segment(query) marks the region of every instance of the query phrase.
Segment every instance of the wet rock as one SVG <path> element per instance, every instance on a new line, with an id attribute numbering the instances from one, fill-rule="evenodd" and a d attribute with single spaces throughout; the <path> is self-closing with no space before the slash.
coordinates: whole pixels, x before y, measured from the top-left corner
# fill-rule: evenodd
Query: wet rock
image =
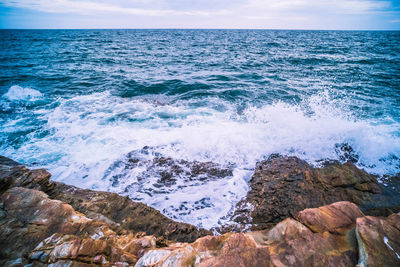
<path id="1" fill-rule="evenodd" d="M 179 187 L 186 187 L 195 184 L 200 184 L 212 180 L 228 177 L 233 175 L 232 170 L 232 166 L 223 166 L 219 164 L 211 162 L 206 162 L 190 161 L 163 156 L 159 153 L 153 150 L 157 148 L 145 147 L 143 149 L 128 153 L 124 159 L 115 163 L 111 168 L 110 172 L 114 169 L 119 169 L 118 174 L 112 175 L 110 179 L 114 187 L 123 185 L 126 191 L 130 191 L 132 187 L 139 189 L 140 185 L 144 183 L 153 183 L 151 188 L 142 192 L 149 194 L 162 193 L 179 183 Z M 133 170 L 137 171 L 136 176 L 136 182 L 130 184 L 125 182 L 125 177 L 130 175 Z"/>
<path id="2" fill-rule="evenodd" d="M 353 203 L 343 201 L 294 212 L 303 205 L 316 204 L 320 201 L 330 201 L 338 197 L 348 197 L 367 204 L 385 191 L 377 183 L 374 177 L 361 171 L 351 164 L 333 164 L 317 170 L 295 158 L 289 158 L 286 163 L 279 158 L 268 165 L 262 165 L 253 177 L 252 183 L 257 182 L 259 198 L 254 198 L 254 210 L 269 212 L 269 216 L 276 215 L 276 219 L 290 214 L 289 218 L 274 224 L 269 220 L 269 229 L 244 233 L 228 233 L 218 236 L 197 237 L 208 232 L 189 225 L 176 223 L 146 206 L 115 194 L 85 190 L 59 183 L 50 182 L 50 174 L 43 170 L 32 171 L 20 165 L 0 165 L 0 266 L 91 266 L 95 265 L 112 266 L 247 266 L 356 266 L 398 266 L 400 262 L 400 214 L 393 214 L 386 218 L 367 216 Z M 141 229 L 158 234 L 157 238 L 131 229 Z M 170 241 L 170 237 L 185 239 L 192 243 L 181 243 Z M 315 200 L 310 199 L 315 189 Z M 287 197 L 283 206 L 281 197 Z M 252 210 L 243 207 L 242 211 Z M 264 198 L 271 192 L 270 198 Z"/>
<path id="3" fill-rule="evenodd" d="M 400 215 L 394 214 L 386 219 L 369 216 L 360 218 L 357 219 L 356 235 L 359 246 L 359 259 L 358 266 L 362 267 L 373 266 L 400 266 Z"/>
<path id="4" fill-rule="evenodd" d="M 12 166 L 16 166 L 21 165 L 21 164 L 13 160 L 6 157 L 0 155 L 0 165 L 4 165 L 12 167 Z"/>
<path id="5" fill-rule="evenodd" d="M 400 174 L 392 176 L 385 176 L 380 179 L 383 185 L 381 185 L 382 193 L 374 197 L 374 201 L 366 205 L 364 213 L 367 215 L 375 216 L 379 216 L 386 217 L 394 213 L 400 213 L 400 203 L 399 205 L 400 200 L 398 196 L 400 195 Z"/>
<path id="6" fill-rule="evenodd" d="M 136 232 L 145 232 L 150 235 L 154 235 L 171 240 L 190 242 L 195 240 L 200 237 L 212 233 L 203 229 L 199 229 L 192 225 L 184 223 L 179 223 L 172 220 L 163 215 L 158 211 L 142 203 L 132 201 L 132 200 L 114 193 L 87 190 L 57 182 L 50 181 L 50 173 L 43 169 L 31 170 L 21 165 L 10 164 L 12 165 L 0 165 L 0 193 L 1 193 L 12 187 L 22 187 L 40 190 L 48 195 L 52 199 L 56 199 L 71 205 L 75 210 L 85 214 L 86 217 L 104 222 L 111 225 Z"/>
<path id="7" fill-rule="evenodd" d="M 400 207 L 400 199 L 393 196 L 386 192 L 384 187 L 378 183 L 375 176 L 371 175 L 359 169 L 351 162 L 343 164 L 332 162 L 321 168 L 313 168 L 306 162 L 295 157 L 286 157 L 274 155 L 268 159 L 257 164 L 254 174 L 250 182 L 251 189 L 244 200 L 237 204 L 238 208 L 231 219 L 241 225 L 250 225 L 252 230 L 268 229 L 276 223 L 289 217 L 293 217 L 298 212 L 307 208 L 314 208 L 339 201 L 350 201 L 360 206 L 364 212 L 374 208 L 382 209 L 394 206 Z M 253 207 L 250 209 L 239 209 L 244 206 Z M 396 187 L 400 188 L 400 182 Z"/>
<path id="8" fill-rule="evenodd" d="M 343 143 L 341 144 L 336 144 L 335 146 L 335 150 L 341 161 L 349 161 L 353 163 L 354 163 L 358 162 L 359 158 L 359 155 L 357 154 L 356 153 L 352 146 L 347 143 Z"/>

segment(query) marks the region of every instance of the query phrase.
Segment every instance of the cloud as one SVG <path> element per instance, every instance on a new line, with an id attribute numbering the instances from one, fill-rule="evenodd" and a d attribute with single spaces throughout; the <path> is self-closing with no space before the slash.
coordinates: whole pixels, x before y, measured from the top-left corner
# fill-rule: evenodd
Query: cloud
<path id="1" fill-rule="evenodd" d="M 157 6 L 164 7 L 166 1 L 154 1 L 150 0 L 145 3 L 145 1 L 132 1 L 128 3 L 121 1 L 120 5 L 116 4 L 112 4 L 102 1 L 84 1 L 62 0 L 5 0 L 1 2 L 6 6 L 31 9 L 51 13 L 75 13 L 82 14 L 105 13 L 103 12 L 146 16 L 163 16 L 174 15 L 197 16 L 222 15 L 231 13 L 227 10 L 177 10 L 165 8 L 154 9 L 152 8 L 134 7 L 137 6 Z"/>
<path id="2" fill-rule="evenodd" d="M 322 12 L 349 14 L 361 14 L 371 12 L 381 11 L 391 6 L 391 1 L 369 0 L 262 0 L 213 0 L 134 0 L 130 1 L 124 0 L 107 1 L 103 0 L 2 0 L 3 5 L 12 7 L 25 8 L 52 13 L 73 13 L 84 14 L 100 12 L 106 12 L 146 16 L 162 16 L 175 15 L 198 16 L 225 15 L 235 13 L 239 14 L 243 12 L 254 13 L 248 17 L 269 17 L 264 13 L 281 12 L 300 12 L 310 10 L 318 10 Z"/>
<path id="3" fill-rule="evenodd" d="M 41 13 L 38 24 L 51 16 L 53 20 L 51 27 L 56 27 L 53 22 L 58 19 L 60 27 L 96 27 L 131 27 L 220 28 L 276 28 L 299 29 L 352 29 L 356 28 L 369 29 L 388 27 L 398 27 L 396 22 L 400 17 L 400 5 L 394 0 L 0 0 L 0 8 L 5 6 L 14 10 L 18 13 L 18 9 Z M 3 24 L 7 25 L 7 17 L 3 16 Z M 63 16 L 68 17 L 68 21 L 62 20 Z M 82 22 L 82 26 L 77 25 Z"/>
<path id="4" fill-rule="evenodd" d="M 270 0 L 249 0 L 248 7 L 253 8 L 262 9 L 266 11 L 294 11 L 317 10 L 333 13 L 356 14 L 361 14 L 369 12 L 373 12 L 381 10 L 387 8 L 391 6 L 391 2 L 387 1 L 355 0 L 282 0 L 278 1 Z"/>

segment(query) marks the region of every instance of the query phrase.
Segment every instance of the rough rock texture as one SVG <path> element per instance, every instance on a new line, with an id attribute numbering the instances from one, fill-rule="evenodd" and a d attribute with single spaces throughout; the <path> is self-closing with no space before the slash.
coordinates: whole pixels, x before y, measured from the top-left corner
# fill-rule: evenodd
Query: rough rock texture
<path id="1" fill-rule="evenodd" d="M 349 228 L 354 228 L 354 223 L 357 217 L 363 217 L 364 215 L 355 204 L 348 202 L 337 202 L 330 205 L 317 208 L 310 209 L 306 209 L 300 212 L 295 216 L 297 220 L 315 232 L 323 232 L 327 231 L 331 233 L 343 234 L 349 230 Z"/>
<path id="2" fill-rule="evenodd" d="M 166 157 L 159 155 L 153 157 L 155 158 L 148 158 L 146 154 L 150 154 L 151 147 L 144 147 L 143 149 L 130 152 L 126 156 L 124 160 L 118 161 L 114 165 L 130 170 L 144 167 L 144 170 L 138 174 L 138 182 L 147 181 L 149 176 L 156 177 L 158 178 L 154 186 L 156 188 L 167 188 L 175 184 L 178 179 L 185 182 L 181 186 L 195 182 L 197 183 L 205 181 L 215 180 L 231 176 L 233 175 L 232 170 L 232 166 L 223 166 L 219 164 L 211 162 L 204 162 L 181 160 L 174 159 L 170 157 Z M 114 186 L 119 184 L 120 175 L 116 175 L 112 177 L 112 184 Z"/>
<path id="3" fill-rule="evenodd" d="M 358 260 L 358 249 L 354 230 L 356 223 L 356 218 L 364 215 L 354 204 L 347 202 L 340 202 L 317 209 L 308 209 L 301 212 L 296 217 L 303 218 L 313 226 L 312 230 L 300 222 L 290 218 L 279 223 L 269 231 L 263 231 L 233 234 L 229 233 L 219 236 L 209 236 L 201 238 L 192 244 L 178 243 L 162 249 L 150 250 L 137 262 L 136 267 L 159 266 L 225 266 L 229 267 L 236 266 L 344 266 L 355 266 Z M 339 214 L 346 214 L 342 223 L 335 217 Z M 319 213 L 319 219 L 310 223 L 310 218 Z"/>
<path id="4" fill-rule="evenodd" d="M 158 211 L 142 203 L 134 202 L 127 197 L 123 197 L 115 193 L 101 192 L 81 189 L 60 183 L 54 183 L 55 187 L 46 191 L 51 198 L 58 199 L 71 205 L 78 211 L 85 213 L 88 217 L 103 220 L 109 223 L 116 222 L 122 227 L 136 232 L 139 231 L 176 241 L 191 242 L 202 236 L 211 234 L 211 232 L 203 229 L 199 229 L 192 225 L 184 223 L 179 223 L 172 220 L 163 215 Z"/>
<path id="5" fill-rule="evenodd" d="M 127 198 L 114 193 L 94 191 L 82 189 L 61 183 L 49 181 L 51 174 L 42 169 L 34 170 L 30 170 L 23 166 L 19 165 L 15 162 L 4 157 L 0 157 L 0 194 L 9 188 L 17 186 L 40 190 L 48 194 L 51 199 L 56 199 L 62 201 L 71 205 L 75 210 L 83 213 L 89 218 L 100 220 L 112 224 L 119 224 L 122 228 L 136 232 L 144 232 L 168 239 L 178 241 L 191 242 L 204 235 L 212 233 L 203 229 L 199 229 L 192 225 L 183 223 L 179 223 L 172 220 L 163 215 L 158 211 L 142 203 L 135 202 Z"/>
<path id="6" fill-rule="evenodd" d="M 63 262 L 67 264 L 89 264 L 99 262 L 111 264 L 134 264 L 143 253 L 145 248 L 156 248 L 156 239 L 150 236 L 142 237 L 113 227 L 103 222 L 90 219 L 75 210 L 69 205 L 57 200 L 52 200 L 44 193 L 37 190 L 18 187 L 13 187 L 2 194 L 0 199 L 1 203 L 0 218 L 1 225 L 0 232 L 0 264 L 7 265 L 18 262 L 25 263 L 29 261 L 37 265 Z"/>
<path id="7" fill-rule="evenodd" d="M 368 216 L 357 219 L 356 235 L 359 246 L 359 254 L 360 256 L 358 266 L 362 267 L 367 266 L 400 266 L 400 214 L 394 214 L 385 219 Z"/>
<path id="8" fill-rule="evenodd" d="M 238 203 L 236 212 L 231 219 L 243 225 L 250 225 L 252 230 L 268 229 L 278 222 L 288 217 L 292 217 L 298 212 L 307 208 L 313 208 L 339 201 L 350 201 L 358 205 L 366 213 L 370 210 L 374 211 L 374 215 L 387 215 L 400 209 L 400 199 L 388 189 L 378 183 L 375 176 L 369 174 L 359 169 L 351 162 L 340 164 L 335 162 L 327 164 L 324 168 L 314 168 L 304 161 L 294 157 L 284 157 L 275 155 L 257 164 L 255 171 L 250 182 L 251 189 L 244 200 Z M 400 188 L 400 182 L 392 188 Z"/>
<path id="9" fill-rule="evenodd" d="M 400 266 L 400 214 L 393 214 L 386 218 L 367 216 L 353 203 L 345 201 L 337 202 L 316 208 L 307 208 L 296 213 L 286 206 L 282 206 L 291 216 L 267 229 L 245 233 L 228 233 L 218 236 L 207 236 L 196 238 L 208 232 L 186 224 L 176 223 L 148 207 L 115 194 L 85 190 L 49 181 L 50 174 L 44 170 L 30 170 L 9 159 L 0 157 L 0 266 L 136 266 L 140 267 L 171 266 L 244 266 L 248 267 L 279 266 Z M 385 189 L 380 188 L 372 177 L 350 165 L 338 165 L 328 171 L 321 169 L 313 169 L 305 165 L 297 171 L 283 168 L 287 175 L 283 176 L 285 183 L 295 182 L 299 186 L 311 190 L 306 183 L 312 183 L 317 189 L 316 198 L 324 199 L 319 186 L 337 190 L 340 196 L 347 196 L 339 188 L 352 191 L 369 192 L 365 196 L 356 192 L 352 196 L 361 197 L 356 199 L 368 202 Z M 280 187 L 281 181 L 279 169 L 269 173 L 278 180 L 269 187 L 275 188 L 275 195 L 293 197 L 296 193 L 284 192 L 288 188 L 294 190 L 294 186 Z M 287 203 L 293 203 L 295 209 L 310 202 L 311 197 L 306 195 L 295 198 L 301 203 L 297 205 L 289 198 Z M 186 240 L 193 243 L 179 243 L 166 239 Z M 278 206 L 264 207 L 268 211 L 278 210 Z M 296 160 L 289 159 L 289 163 L 296 165 Z M 154 232 L 157 236 L 150 236 L 145 234 Z M 147 233 L 137 231 L 144 228 Z M 264 191 L 259 192 L 263 197 Z"/>

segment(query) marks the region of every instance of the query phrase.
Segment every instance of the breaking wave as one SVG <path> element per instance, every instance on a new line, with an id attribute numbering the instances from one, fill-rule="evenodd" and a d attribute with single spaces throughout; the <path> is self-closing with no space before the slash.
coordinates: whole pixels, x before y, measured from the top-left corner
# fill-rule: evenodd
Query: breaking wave
<path id="1" fill-rule="evenodd" d="M 30 159 L 31 163 L 38 162 L 52 173 L 55 180 L 87 188 L 117 192 L 153 206 L 172 218 L 207 228 L 211 228 L 224 223 L 224 216 L 233 211 L 234 205 L 248 192 L 248 182 L 256 163 L 274 153 L 297 156 L 315 165 L 325 159 L 347 160 L 341 146 L 351 147 L 357 165 L 375 174 L 388 174 L 398 172 L 400 150 L 399 123 L 359 119 L 347 109 L 348 103 L 345 99 L 332 98 L 328 92 L 314 95 L 295 104 L 280 101 L 270 104 L 241 107 L 234 103 L 211 97 L 204 99 L 175 100 L 163 95 L 143 97 L 125 98 L 105 92 L 78 96 L 68 99 L 60 99 L 54 109 L 38 109 L 34 113 L 47 124 L 40 131 L 28 134 L 27 139 L 18 149 L 4 148 L 7 155 L 17 159 Z M 212 179 L 201 179 L 201 164 L 216 164 L 216 169 L 229 169 L 229 172 Z M 169 164 L 159 165 L 159 160 L 163 160 Z"/>

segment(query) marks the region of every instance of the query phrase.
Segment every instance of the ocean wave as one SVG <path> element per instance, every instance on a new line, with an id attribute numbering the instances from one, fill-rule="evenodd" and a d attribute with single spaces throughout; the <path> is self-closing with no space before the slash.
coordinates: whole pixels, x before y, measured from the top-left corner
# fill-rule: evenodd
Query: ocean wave
<path id="1" fill-rule="evenodd" d="M 106 92 L 78 96 L 68 99 L 60 99 L 53 109 L 35 111 L 47 122 L 42 130 L 48 132 L 46 136 L 34 134 L 27 136 L 28 140 L 17 149 L 5 148 L 6 155 L 18 159 L 29 159 L 33 162 L 39 162 L 53 174 L 53 179 L 82 187 L 117 192 L 146 203 L 160 210 L 165 214 L 178 220 L 209 228 L 222 224 L 224 216 L 234 208 L 235 203 L 245 196 L 248 189 L 247 183 L 257 162 L 274 153 L 297 156 L 316 166 L 323 159 L 352 160 L 360 167 L 379 175 L 397 173 L 400 168 L 400 125 L 394 121 L 377 121 L 357 118 L 348 108 L 350 99 L 334 97 L 328 92 L 310 96 L 296 104 L 279 101 L 265 105 L 239 107 L 237 103 L 214 97 L 173 101 L 166 95 L 158 95 L 159 100 L 140 97 L 124 98 Z M 147 169 L 151 168 L 150 163 L 159 156 L 189 162 L 211 162 L 225 166 L 232 166 L 232 176 L 200 183 L 193 183 L 187 187 L 159 188 Z M 142 150 L 145 146 L 151 148 L 141 168 L 133 170 L 118 167 L 116 163 L 124 160 L 129 153 Z M 145 181 L 140 186 L 151 191 L 141 192 L 137 187 L 128 185 L 137 184 L 139 177 Z M 347 151 L 351 151 L 352 155 L 346 155 Z M 115 183 L 116 176 L 119 182 Z"/>
<path id="2" fill-rule="evenodd" d="M 26 88 L 16 85 L 14 85 L 9 88 L 8 92 L 3 95 L 2 97 L 7 99 L 11 101 L 34 101 L 38 100 L 42 98 L 42 93 L 36 90 L 30 88 Z"/>

